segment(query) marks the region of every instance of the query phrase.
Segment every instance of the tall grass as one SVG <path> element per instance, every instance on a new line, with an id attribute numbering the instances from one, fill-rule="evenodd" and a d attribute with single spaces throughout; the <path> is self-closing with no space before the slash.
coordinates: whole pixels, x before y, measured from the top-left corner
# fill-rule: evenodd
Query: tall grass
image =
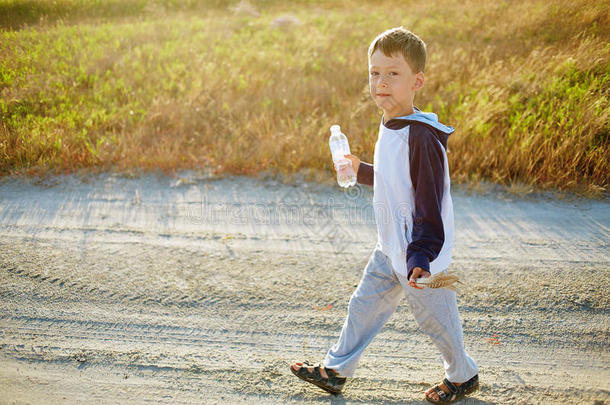
<path id="1" fill-rule="evenodd" d="M 380 114 L 368 96 L 366 49 L 371 39 L 380 31 L 399 24 L 413 30 L 428 43 L 429 59 L 424 90 L 415 99 L 419 107 L 437 112 L 443 121 L 457 128 L 448 145 L 452 176 L 459 181 L 486 179 L 504 184 L 519 182 L 543 188 L 584 189 L 594 193 L 605 191 L 610 183 L 609 97 L 610 59 L 608 1 L 531 1 L 481 2 L 477 0 L 397 3 L 380 7 L 376 2 L 308 2 L 252 1 L 250 6 L 193 0 L 189 2 L 128 0 L 123 14 L 112 1 L 64 0 L 53 2 L 0 0 L 0 22 L 5 28 L 0 33 L 0 173 L 72 171 L 79 168 L 205 168 L 216 172 L 250 174 L 265 170 L 286 173 L 315 169 L 332 172 L 327 143 L 329 125 L 339 123 L 348 135 L 354 153 L 371 162 Z"/>

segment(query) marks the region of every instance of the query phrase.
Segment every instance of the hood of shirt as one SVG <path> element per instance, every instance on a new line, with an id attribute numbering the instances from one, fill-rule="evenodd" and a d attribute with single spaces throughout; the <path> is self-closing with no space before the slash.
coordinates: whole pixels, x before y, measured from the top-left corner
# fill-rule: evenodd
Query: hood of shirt
<path id="1" fill-rule="evenodd" d="M 393 118 L 383 124 L 390 129 L 400 129 L 414 122 L 423 124 L 434 131 L 432 131 L 446 149 L 448 137 L 455 131 L 453 127 L 445 125 L 439 122 L 437 114 L 430 112 L 423 112 L 414 106 L 414 113 L 404 116 Z"/>

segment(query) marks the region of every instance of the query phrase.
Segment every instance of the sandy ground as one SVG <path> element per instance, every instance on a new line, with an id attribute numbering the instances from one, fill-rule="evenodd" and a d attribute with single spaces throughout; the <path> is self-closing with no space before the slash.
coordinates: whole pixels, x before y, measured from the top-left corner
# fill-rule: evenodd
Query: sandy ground
<path id="1" fill-rule="evenodd" d="M 105 174 L 82 181 L 76 177 L 54 178 L 34 184 L 27 180 L 5 179 L 0 183 L 0 403 L 143 403 L 368 404 L 421 403 L 424 390 L 443 376 L 438 352 L 416 326 L 404 302 L 363 356 L 355 378 L 350 381 L 341 396 L 333 397 L 296 379 L 289 371 L 289 362 L 300 359 L 321 360 L 340 332 L 350 296 L 376 242 L 370 189 L 357 187 L 346 192 L 336 187 L 299 182 L 289 186 L 272 180 L 237 178 L 212 180 L 185 174 L 179 179 L 149 175 L 133 179 Z M 548 197 L 521 199 L 500 193 L 471 195 L 458 190 L 454 192 L 457 236 L 452 267 L 467 281 L 458 298 L 464 326 L 465 345 L 480 367 L 481 391 L 463 403 L 571 403 L 610 404 L 610 293 L 610 202 L 574 199 L 560 200 Z"/>

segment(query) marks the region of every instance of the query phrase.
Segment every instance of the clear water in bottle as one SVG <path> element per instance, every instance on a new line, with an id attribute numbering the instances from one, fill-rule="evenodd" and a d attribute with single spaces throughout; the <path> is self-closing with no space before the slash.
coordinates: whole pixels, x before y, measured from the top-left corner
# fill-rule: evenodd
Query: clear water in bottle
<path id="1" fill-rule="evenodd" d="M 339 125 L 334 125 L 330 127 L 331 134 L 329 144 L 333 160 L 337 173 L 337 182 L 342 187 L 349 187 L 356 184 L 356 174 L 354 171 L 350 160 L 344 157 L 344 155 L 350 154 L 349 144 L 346 136 L 341 131 Z"/>

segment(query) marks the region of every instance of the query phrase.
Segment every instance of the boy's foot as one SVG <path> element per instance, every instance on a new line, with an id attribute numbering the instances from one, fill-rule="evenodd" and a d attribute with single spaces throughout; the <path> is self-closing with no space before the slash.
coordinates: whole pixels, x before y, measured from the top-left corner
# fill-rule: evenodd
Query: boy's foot
<path id="1" fill-rule="evenodd" d="M 436 385 L 425 393 L 426 399 L 430 402 L 437 404 L 449 404 L 459 400 L 477 390 L 479 387 L 478 375 L 476 375 L 469 380 L 463 383 L 452 383 L 445 379 L 440 383 Z"/>
<path id="2" fill-rule="evenodd" d="M 335 395 L 340 393 L 346 381 L 346 377 L 341 376 L 336 370 L 324 367 L 318 364 L 311 364 L 306 361 L 302 362 L 297 362 L 291 365 L 290 370 L 291 368 L 292 373 L 303 380 L 315 385 L 324 390 Z"/>

